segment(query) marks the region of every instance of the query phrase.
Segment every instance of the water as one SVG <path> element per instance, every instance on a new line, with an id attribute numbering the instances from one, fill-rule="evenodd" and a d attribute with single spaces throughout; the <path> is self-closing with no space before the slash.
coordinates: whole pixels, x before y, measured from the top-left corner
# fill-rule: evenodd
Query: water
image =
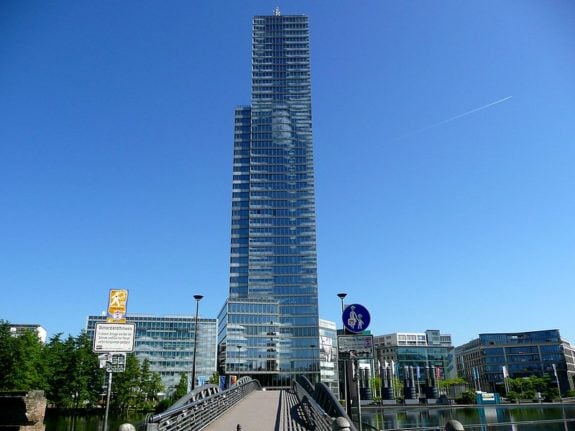
<path id="1" fill-rule="evenodd" d="M 446 422 L 452 418 L 462 423 L 466 431 L 575 431 L 575 404 L 553 405 L 539 404 L 530 406 L 498 406 L 435 408 L 413 407 L 369 409 L 364 408 L 362 412 L 362 422 L 371 426 L 363 426 L 363 431 L 420 428 L 443 430 Z"/>
<path id="2" fill-rule="evenodd" d="M 45 427 L 45 431 L 103 431 L 104 419 L 104 410 L 100 415 L 96 414 L 80 415 L 68 415 L 58 414 L 48 411 L 46 414 L 44 422 Z M 108 427 L 109 431 L 116 431 L 121 424 L 126 423 L 131 423 L 137 427 L 144 421 L 144 416 L 140 415 L 132 415 L 127 418 L 121 418 L 109 417 L 108 422 Z"/>
<path id="3" fill-rule="evenodd" d="M 451 419 L 457 420 L 463 424 L 466 431 L 575 431 L 575 404 L 553 405 L 540 404 L 542 405 L 518 406 L 451 407 L 439 408 L 415 407 L 386 407 L 382 409 L 364 408 L 362 412 L 363 423 L 369 425 L 363 427 L 363 431 L 423 428 L 443 430 L 446 422 Z M 103 431 L 103 414 L 82 416 L 58 415 L 48 412 L 45 419 L 45 431 Z M 116 431 L 120 424 L 128 422 L 137 426 L 143 422 L 144 416 L 137 415 L 126 418 L 109 417 L 109 431 Z"/>

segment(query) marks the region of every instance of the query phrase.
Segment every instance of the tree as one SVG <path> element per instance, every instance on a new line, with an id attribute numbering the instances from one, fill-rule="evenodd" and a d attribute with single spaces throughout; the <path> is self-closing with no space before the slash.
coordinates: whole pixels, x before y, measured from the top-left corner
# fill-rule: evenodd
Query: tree
<path id="1" fill-rule="evenodd" d="M 382 379 L 379 377 L 373 377 L 371 378 L 370 379 L 370 384 L 373 391 L 374 400 L 380 399 L 381 397 Z"/>
<path id="2" fill-rule="evenodd" d="M 152 411 L 159 400 L 159 393 L 164 392 L 164 387 L 161 381 L 160 375 L 157 372 L 151 373 L 149 361 L 146 357 L 142 363 L 140 371 L 140 386 L 143 398 L 143 409 L 147 411 Z"/>
<path id="3" fill-rule="evenodd" d="M 13 337 L 10 332 L 10 327 L 7 321 L 0 320 L 0 390 L 8 390 L 12 389 L 10 380 L 14 367 L 13 344 Z"/>
<path id="4" fill-rule="evenodd" d="M 172 397 L 174 401 L 176 401 L 186 395 L 188 391 L 188 378 L 187 374 L 183 373 L 180 376 L 180 380 L 176 386 L 175 389 L 174 393 Z"/>
<path id="5" fill-rule="evenodd" d="M 112 384 L 113 396 L 111 402 L 111 407 L 117 412 L 126 416 L 131 411 L 137 411 L 142 410 L 143 398 L 141 388 L 139 387 L 140 379 L 140 367 L 137 358 L 132 354 L 128 354 L 126 358 L 126 364 L 125 371 L 113 374 Z"/>
<path id="6" fill-rule="evenodd" d="M 61 338 L 62 334 L 59 333 L 51 338 L 45 348 L 45 354 L 48 371 L 47 379 L 48 383 L 48 388 L 46 392 L 46 398 L 57 407 L 64 408 L 72 407 L 72 392 L 68 387 L 68 383 L 71 376 L 68 364 L 68 360 L 73 354 L 74 345 L 70 337 L 65 343 Z"/>
<path id="7" fill-rule="evenodd" d="M 467 384 L 467 382 L 464 378 L 460 377 L 456 377 L 456 378 L 447 379 L 443 379 L 438 381 L 439 388 L 442 390 L 446 390 L 452 386 L 459 385 L 463 385 Z"/>
<path id="8" fill-rule="evenodd" d="M 93 406 L 98 403 L 101 390 L 105 377 L 105 370 L 100 368 L 98 357 L 92 352 L 92 341 L 86 331 L 82 331 L 74 340 L 74 353 L 72 365 L 73 372 L 76 377 L 74 380 L 74 392 L 76 395 L 75 401 L 76 407 Z"/>
<path id="9" fill-rule="evenodd" d="M 7 347 L 11 349 L 7 356 L 9 370 L 3 378 L 4 389 L 25 391 L 32 390 L 44 390 L 47 388 L 46 377 L 46 366 L 43 355 L 43 345 L 35 330 L 30 329 L 25 331 L 19 335 L 12 338 Z"/>
<path id="10" fill-rule="evenodd" d="M 476 395 L 474 391 L 469 390 L 463 392 L 460 397 L 455 400 L 459 404 L 474 404 L 476 400 Z"/>
<path id="11" fill-rule="evenodd" d="M 51 338 L 45 348 L 45 353 L 48 371 L 48 387 L 46 395 L 50 402 L 61 408 L 77 408 L 93 406 L 97 404 L 104 379 L 104 370 L 99 368 L 98 357 L 92 352 L 91 341 L 86 332 L 82 331 L 78 337 L 68 336 L 67 341 L 62 341 L 60 333 Z"/>
<path id="12" fill-rule="evenodd" d="M 220 382 L 220 377 L 218 372 L 214 372 L 210 377 L 208 380 L 208 383 L 212 384 L 217 385 L 219 386 Z"/>
<path id="13" fill-rule="evenodd" d="M 559 396 L 556 384 L 552 379 L 551 376 L 546 374 L 542 377 L 533 376 L 527 377 L 508 378 L 509 391 L 506 397 L 513 400 L 522 399 L 534 399 L 537 392 L 541 393 L 545 399 L 550 401 Z"/>
<path id="14" fill-rule="evenodd" d="M 65 341 L 60 333 L 52 337 L 46 345 L 42 343 L 34 330 L 25 331 L 17 336 L 12 334 L 8 323 L 0 320 L 0 390 L 44 390 L 49 403 L 60 408 L 85 408 L 97 405 L 105 378 L 105 370 L 100 368 L 98 357 L 92 350 L 92 342 L 85 330 L 76 337 L 69 336 Z M 158 402 L 159 394 L 164 390 L 159 373 L 150 372 L 149 361 L 144 360 L 141 367 L 135 355 L 128 355 L 125 372 L 114 374 L 112 407 L 123 413 L 134 411 L 151 411 Z M 187 390 L 187 379 L 184 386 Z"/>

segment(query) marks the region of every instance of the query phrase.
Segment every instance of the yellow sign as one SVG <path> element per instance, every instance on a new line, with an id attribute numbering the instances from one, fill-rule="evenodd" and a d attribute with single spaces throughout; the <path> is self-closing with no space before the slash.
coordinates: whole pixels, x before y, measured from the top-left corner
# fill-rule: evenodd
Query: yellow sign
<path id="1" fill-rule="evenodd" d="M 127 309 L 128 290 L 111 289 L 109 293 L 108 315 L 107 321 L 115 323 L 125 323 L 126 321 L 125 317 Z"/>

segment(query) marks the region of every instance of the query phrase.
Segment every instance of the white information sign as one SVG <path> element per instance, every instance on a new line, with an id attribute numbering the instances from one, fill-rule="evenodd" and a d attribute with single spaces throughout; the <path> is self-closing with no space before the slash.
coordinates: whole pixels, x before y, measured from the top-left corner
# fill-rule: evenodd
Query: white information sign
<path id="1" fill-rule="evenodd" d="M 345 359 L 357 357 L 358 358 L 373 358 L 373 335 L 338 335 L 338 350 L 340 359 Z"/>
<path id="2" fill-rule="evenodd" d="M 131 352 L 134 350 L 135 328 L 135 324 L 96 323 L 93 350 L 95 352 Z"/>

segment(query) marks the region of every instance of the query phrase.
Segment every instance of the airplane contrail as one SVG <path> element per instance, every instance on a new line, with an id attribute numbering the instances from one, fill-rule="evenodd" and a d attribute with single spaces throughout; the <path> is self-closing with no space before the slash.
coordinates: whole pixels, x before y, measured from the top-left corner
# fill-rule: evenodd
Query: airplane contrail
<path id="1" fill-rule="evenodd" d="M 402 139 L 409 136 L 423 132 L 428 130 L 448 123 L 458 119 L 474 113 L 488 108 L 492 106 L 496 105 L 512 98 L 512 96 L 508 96 L 503 98 L 487 104 L 471 110 L 439 122 L 435 123 L 431 125 L 404 135 L 396 139 L 397 140 Z"/>

